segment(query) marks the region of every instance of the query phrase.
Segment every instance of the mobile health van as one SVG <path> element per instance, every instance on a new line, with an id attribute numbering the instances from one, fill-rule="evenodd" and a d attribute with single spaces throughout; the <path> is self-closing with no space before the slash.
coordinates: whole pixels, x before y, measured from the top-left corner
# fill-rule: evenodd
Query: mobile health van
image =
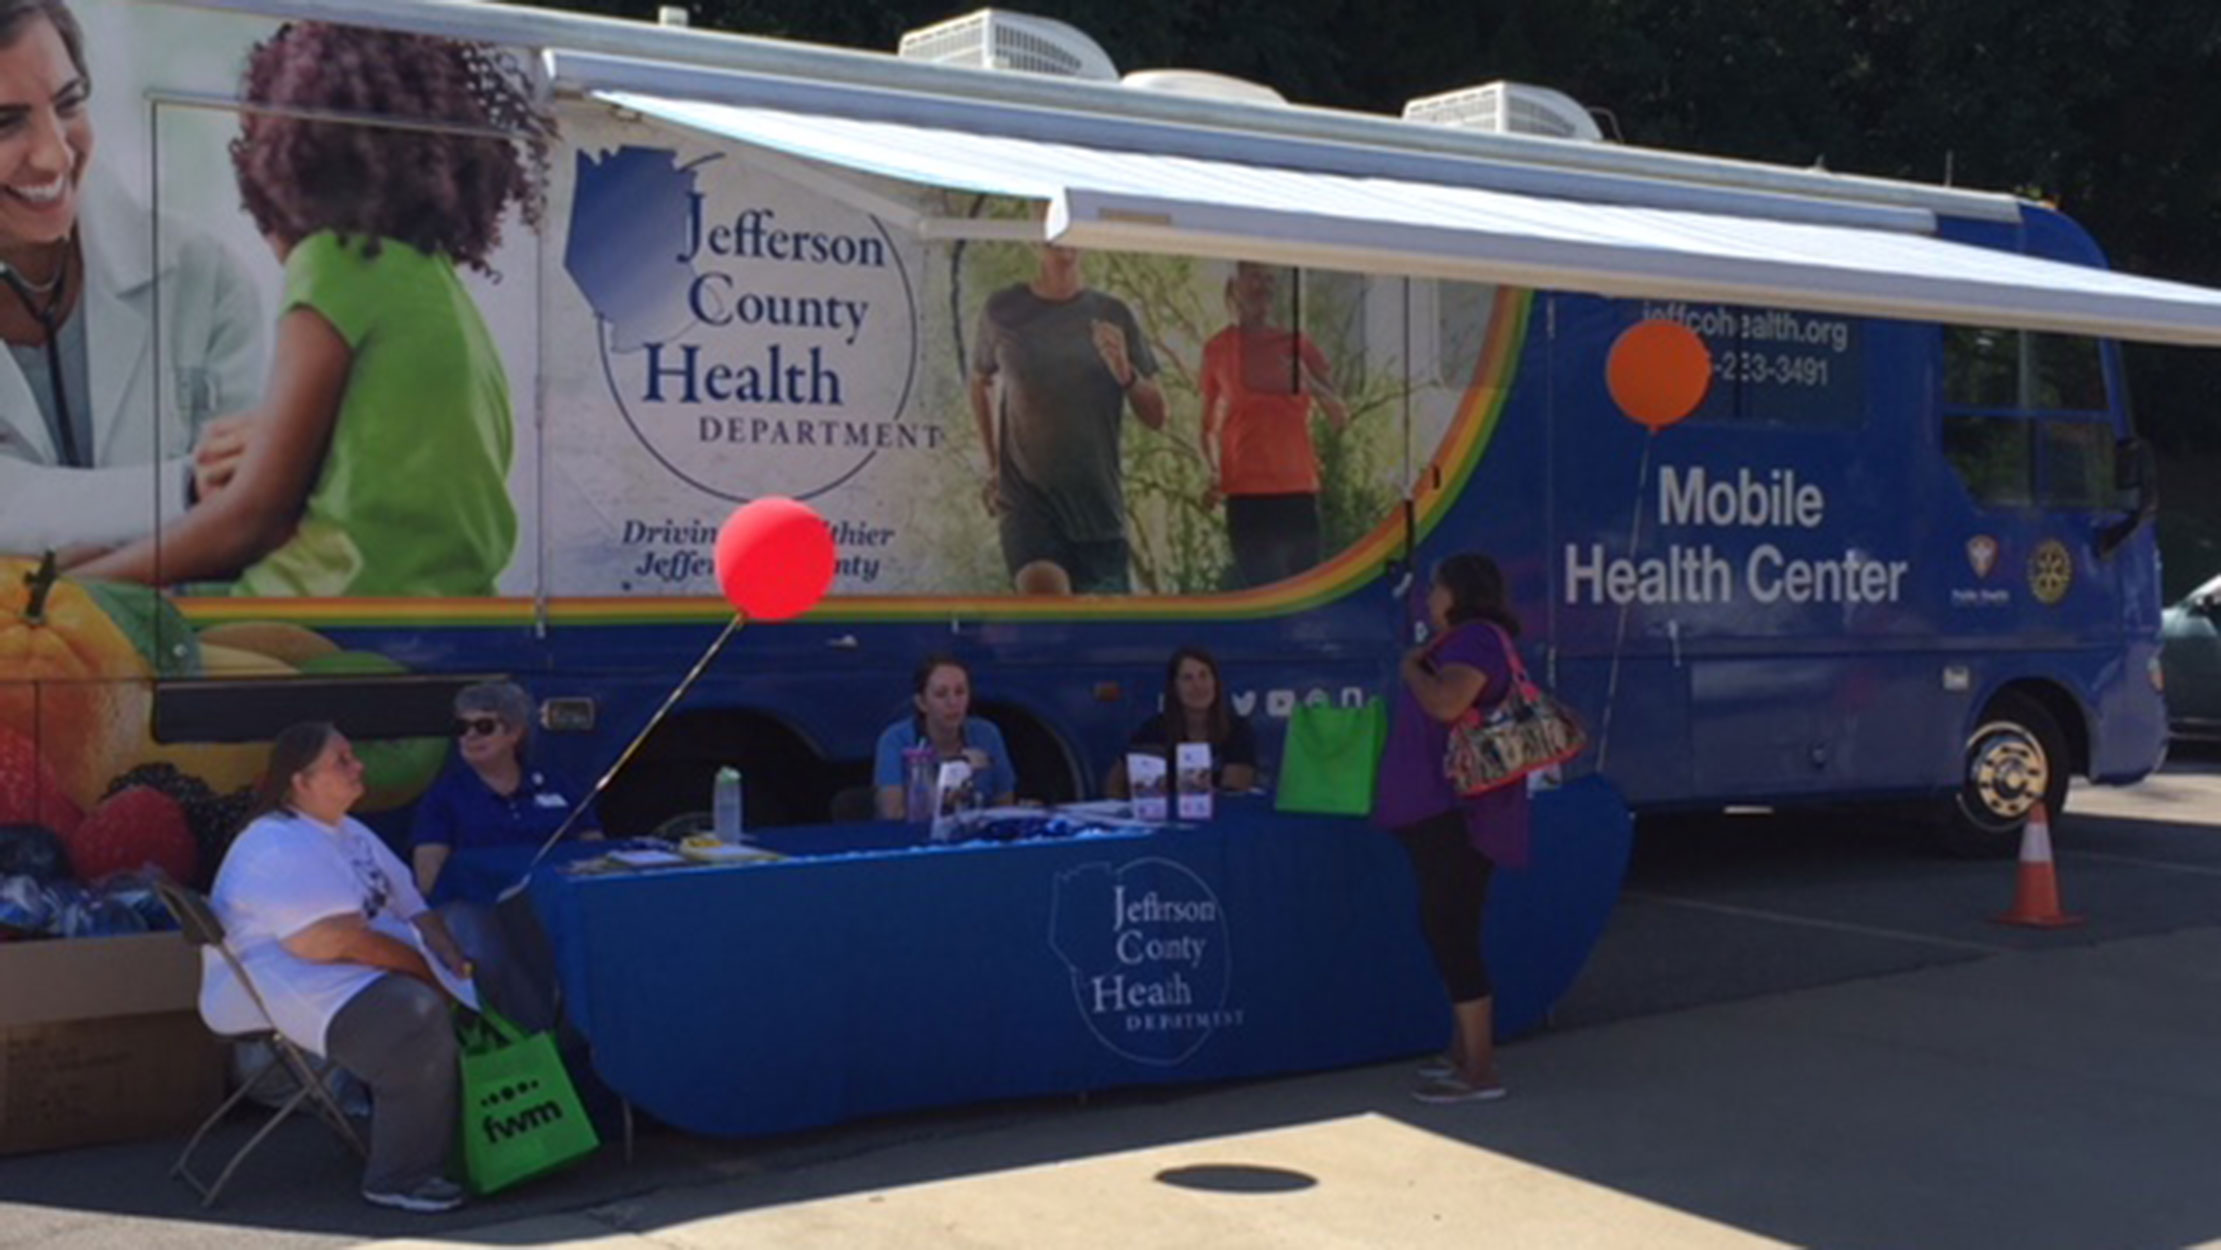
<path id="1" fill-rule="evenodd" d="M 929 650 L 964 655 L 1031 798 L 1087 795 L 1158 697 L 1174 646 L 1208 646 L 1270 750 L 1294 705 L 1374 696 L 1411 640 L 1412 587 L 1443 554 L 1488 551 L 1509 573 L 1532 668 L 1587 716 L 1600 768 L 1637 809 L 1884 799 L 1932 802 L 1967 849 L 2008 848 L 2034 802 L 2061 803 L 2069 775 L 2133 782 L 2160 761 L 2159 589 L 2148 462 L 2130 422 L 2115 339 L 2221 345 L 2221 293 L 2108 271 L 2096 243 L 2058 211 L 2015 197 L 1609 144 L 1563 97 L 1499 85 L 1390 118 L 1311 108 L 1205 75 L 1128 75 L 1069 27 L 987 12 L 922 33 L 897 56 L 451 0 L 72 0 L 77 38 L 55 53 L 99 89 L 38 123 L 82 159 L 41 243 L 82 292 L 56 305 L 49 275 L 19 267 L 14 297 L 83 327 L 48 363 L 0 360 L 0 735 L 53 774 L 8 820 L 94 809 L 121 780 L 181 774 L 235 795 L 278 725 L 335 715 L 372 749 L 372 808 L 396 825 L 445 759 L 446 701 L 464 680 L 513 675 L 543 702 L 537 751 L 583 777 L 606 769 L 725 620 L 708 544 L 736 504 L 773 494 L 802 498 L 829 521 L 840 549 L 833 594 L 799 622 L 749 626 L 604 796 L 605 824 L 642 831 L 707 808 L 716 767 L 744 769 L 752 823 L 817 821 L 865 782 L 874 737 L 908 708 L 910 667 Z M 1701 344 L 1710 385 L 1686 420 L 1638 422 L 1611 386 L 1612 348 L 1642 323 L 1682 326 Z"/>

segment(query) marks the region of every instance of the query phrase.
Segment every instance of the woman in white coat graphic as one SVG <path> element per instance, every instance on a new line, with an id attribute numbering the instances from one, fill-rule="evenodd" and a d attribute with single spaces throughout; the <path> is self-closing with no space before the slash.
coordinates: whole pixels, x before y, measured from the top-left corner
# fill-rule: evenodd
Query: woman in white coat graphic
<path id="1" fill-rule="evenodd" d="M 0 554 L 106 546 L 141 537 L 189 504 L 192 443 L 203 421 L 252 406 L 264 378 L 262 323 L 255 292 L 229 253 L 211 238 L 165 217 L 151 239 L 147 211 L 124 188 L 89 164 L 94 135 L 86 105 L 91 91 L 80 28 L 63 0 L 0 0 L 0 344 Z"/>

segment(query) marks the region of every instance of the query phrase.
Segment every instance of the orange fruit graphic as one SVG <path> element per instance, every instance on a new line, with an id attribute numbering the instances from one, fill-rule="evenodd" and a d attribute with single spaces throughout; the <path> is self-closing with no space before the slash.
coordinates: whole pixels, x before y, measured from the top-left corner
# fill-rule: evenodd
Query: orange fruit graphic
<path id="1" fill-rule="evenodd" d="M 108 779 L 134 754 L 147 731 L 151 706 L 151 671 L 133 642 L 78 583 L 55 575 L 52 563 L 0 557 L 0 725 L 31 739 L 71 800 L 88 811 L 100 800 Z"/>

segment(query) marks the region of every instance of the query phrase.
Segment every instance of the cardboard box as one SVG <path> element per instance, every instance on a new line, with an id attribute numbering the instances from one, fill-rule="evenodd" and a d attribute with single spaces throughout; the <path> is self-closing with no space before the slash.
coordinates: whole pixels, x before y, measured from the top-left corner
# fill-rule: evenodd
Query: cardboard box
<path id="1" fill-rule="evenodd" d="M 168 1012 L 80 1021 L 11 1026 L 0 1030 L 0 1155 L 189 1133 L 218 1102 L 223 1092 L 224 1050 L 195 1012 Z"/>
<path id="2" fill-rule="evenodd" d="M 99 938 L 57 939 L 0 943 L 0 1027 L 73 1021 L 196 1009 L 200 972 L 200 955 L 175 932 Z"/>
<path id="3" fill-rule="evenodd" d="M 188 1132 L 221 1100 L 225 1049 L 198 1017 L 199 956 L 177 933 L 162 933 L 121 937 L 8 943 L 0 946 L 0 1155 Z"/>

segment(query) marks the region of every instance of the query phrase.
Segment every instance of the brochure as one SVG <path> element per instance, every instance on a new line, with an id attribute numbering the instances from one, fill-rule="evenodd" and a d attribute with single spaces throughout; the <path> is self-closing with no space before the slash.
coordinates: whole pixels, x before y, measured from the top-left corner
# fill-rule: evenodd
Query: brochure
<path id="1" fill-rule="evenodd" d="M 958 817 L 970 804 L 972 785 L 972 771 L 969 763 L 960 759 L 940 762 L 935 789 L 934 815 L 929 835 L 932 841 L 941 842 L 953 840 L 959 824 Z"/>
<path id="2" fill-rule="evenodd" d="M 1175 758 L 1176 766 L 1177 808 L 1180 819 L 1198 821 L 1212 819 L 1214 808 L 1213 764 L 1211 744 L 1198 742 L 1184 742 L 1177 745 Z"/>
<path id="3" fill-rule="evenodd" d="M 1127 773 L 1135 820 L 1160 824 L 1169 818 L 1168 781 L 1166 762 L 1163 756 L 1153 753 L 1136 752 L 1126 755 Z"/>
<path id="4" fill-rule="evenodd" d="M 412 943 L 423 958 L 443 989 L 452 997 L 471 1011 L 481 1011 L 480 1000 L 473 980 L 460 976 L 446 966 L 432 951 L 420 932 L 412 925 L 411 937 Z"/>

